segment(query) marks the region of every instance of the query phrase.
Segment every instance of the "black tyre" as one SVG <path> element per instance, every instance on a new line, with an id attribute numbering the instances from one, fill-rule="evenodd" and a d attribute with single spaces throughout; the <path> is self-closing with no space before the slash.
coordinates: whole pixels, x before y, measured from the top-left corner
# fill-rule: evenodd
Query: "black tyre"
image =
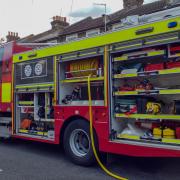
<path id="1" fill-rule="evenodd" d="M 84 166 L 88 166 L 92 165 L 95 161 L 95 159 L 91 144 L 89 129 L 89 123 L 84 120 L 80 119 L 81 120 L 75 120 L 75 121 L 70 123 L 65 130 L 63 141 L 63 144 L 65 152 L 72 162 L 76 164 Z"/>

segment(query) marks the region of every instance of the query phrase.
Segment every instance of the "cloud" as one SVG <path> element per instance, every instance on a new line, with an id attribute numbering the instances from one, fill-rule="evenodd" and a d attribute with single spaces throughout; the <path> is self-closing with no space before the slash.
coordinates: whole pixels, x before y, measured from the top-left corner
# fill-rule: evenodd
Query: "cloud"
<path id="1" fill-rule="evenodd" d="M 69 14 L 70 17 L 75 18 L 84 18 L 89 16 L 96 17 L 101 15 L 105 13 L 105 10 L 103 6 L 93 5 L 87 8 L 82 8 L 74 11 L 70 13 Z M 154 2 L 159 0 L 144 0 L 144 4 L 145 4 L 149 3 Z M 111 9 L 109 8 L 107 8 L 107 14 L 110 13 L 111 13 Z"/>
<path id="2" fill-rule="evenodd" d="M 89 16 L 96 17 L 101 15 L 105 13 L 105 11 L 104 7 L 96 6 L 91 6 L 93 7 L 81 9 L 70 13 L 69 16 L 75 18 L 87 17 Z M 111 12 L 110 11 L 110 9 L 107 9 L 107 13 Z"/>

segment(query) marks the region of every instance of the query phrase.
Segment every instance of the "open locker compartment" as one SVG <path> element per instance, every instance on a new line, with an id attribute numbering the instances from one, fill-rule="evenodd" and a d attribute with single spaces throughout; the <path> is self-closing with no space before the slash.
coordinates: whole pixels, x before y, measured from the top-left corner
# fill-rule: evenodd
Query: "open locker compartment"
<path id="1" fill-rule="evenodd" d="M 54 141 L 55 137 L 54 124 L 54 68 L 54 59 L 52 55 L 50 57 L 39 59 L 32 60 L 24 62 L 21 62 L 14 64 L 14 112 L 14 126 L 15 134 L 19 136 L 49 140 Z"/>
<path id="2" fill-rule="evenodd" d="M 110 75 L 111 83 L 110 81 L 111 99 L 111 110 L 110 131 L 112 140 L 117 140 L 142 142 L 152 144 L 180 146 L 180 113 L 179 109 L 180 105 L 180 60 L 179 51 L 180 43 L 174 43 L 167 45 L 163 45 L 147 48 L 141 48 L 122 52 L 118 52 L 111 54 Z"/>
<path id="3" fill-rule="evenodd" d="M 19 92 L 15 94 L 16 99 L 15 108 L 16 109 L 15 118 L 16 134 L 24 136 L 32 137 L 37 138 L 49 139 L 53 140 L 55 138 L 54 129 L 54 116 L 53 101 L 54 93 L 52 92 Z"/>
<path id="4" fill-rule="evenodd" d="M 139 96 L 136 97 L 132 96 L 127 98 L 127 97 L 116 98 L 115 100 L 116 104 L 114 105 L 114 109 L 112 121 L 112 128 L 116 133 L 116 139 L 123 139 L 143 141 L 148 141 L 154 143 L 166 143 L 166 142 L 174 144 L 180 144 L 180 140 L 179 131 L 180 123 L 179 119 L 180 117 L 179 112 L 177 106 L 179 103 L 180 95 L 161 95 L 158 97 L 155 95 L 151 96 L 147 96 L 149 97 Z M 149 112 L 152 107 L 150 106 L 155 106 L 156 111 L 160 111 L 156 113 Z M 174 111 L 177 110 L 177 112 Z"/>
<path id="5" fill-rule="evenodd" d="M 87 87 L 88 76 L 91 75 L 91 79 L 92 105 L 95 106 L 103 106 L 104 104 L 104 79 L 103 75 L 104 67 L 104 63 L 103 56 L 97 56 L 93 57 L 90 57 L 60 61 L 59 64 L 59 97 L 59 104 L 63 106 L 88 106 L 89 103 L 88 98 L 88 85 Z"/>

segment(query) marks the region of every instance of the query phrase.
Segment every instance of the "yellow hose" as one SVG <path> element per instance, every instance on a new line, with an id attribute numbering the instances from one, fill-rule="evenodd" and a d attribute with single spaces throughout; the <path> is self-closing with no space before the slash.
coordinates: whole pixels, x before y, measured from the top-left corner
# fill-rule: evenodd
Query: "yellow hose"
<path id="1" fill-rule="evenodd" d="M 117 179 L 122 180 L 127 180 L 127 179 L 113 173 L 108 170 L 103 164 L 100 159 L 96 150 L 94 141 L 93 128 L 93 123 L 92 108 L 92 103 L 91 92 L 90 81 L 90 77 L 92 76 L 88 76 L 88 90 L 89 104 L 89 108 L 90 124 L 90 135 L 92 147 L 95 157 L 99 165 L 105 173 L 106 173 L 110 176 Z"/>

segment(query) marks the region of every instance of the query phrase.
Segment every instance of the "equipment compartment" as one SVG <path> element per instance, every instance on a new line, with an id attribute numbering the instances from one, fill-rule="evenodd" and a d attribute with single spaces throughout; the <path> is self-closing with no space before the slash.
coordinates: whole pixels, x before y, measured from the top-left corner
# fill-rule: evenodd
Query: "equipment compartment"
<path id="1" fill-rule="evenodd" d="M 16 133 L 22 135 L 26 135 L 34 137 L 45 138 L 50 139 L 54 139 L 54 114 L 53 101 L 54 93 L 52 92 L 35 92 L 27 93 L 23 92 L 25 93 L 17 93 L 16 96 L 16 123 L 15 121 L 16 127 Z"/>
<path id="2" fill-rule="evenodd" d="M 112 82 L 111 87 L 112 96 L 111 101 L 111 139 L 113 140 L 117 139 L 135 141 L 154 143 L 180 144 L 179 132 L 180 122 L 180 61 L 179 50 L 180 44 L 176 43 L 169 45 L 163 45 L 145 49 L 143 48 L 136 50 L 125 52 L 117 52 L 112 54 L 111 75 Z"/>
<path id="3" fill-rule="evenodd" d="M 96 57 L 87 58 L 89 57 L 79 59 L 75 59 L 60 61 L 59 64 L 59 104 L 65 106 L 88 106 L 88 85 L 87 87 L 88 76 L 90 76 L 91 84 L 92 100 L 92 104 L 95 106 L 103 106 L 104 104 L 104 63 L 103 56 L 94 56 Z"/>

